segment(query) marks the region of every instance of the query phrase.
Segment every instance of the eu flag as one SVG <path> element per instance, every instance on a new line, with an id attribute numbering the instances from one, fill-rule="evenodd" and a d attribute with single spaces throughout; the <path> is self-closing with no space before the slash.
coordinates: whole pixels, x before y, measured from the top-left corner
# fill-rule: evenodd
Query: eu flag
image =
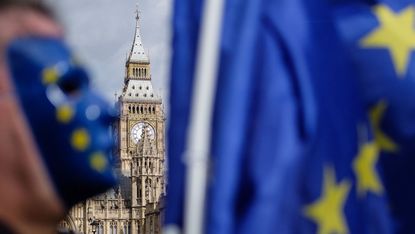
<path id="1" fill-rule="evenodd" d="M 386 201 L 386 194 L 378 165 L 379 149 L 374 140 L 374 133 L 368 119 L 353 68 L 337 35 L 329 6 L 322 0 L 226 0 L 220 51 L 220 64 L 212 124 L 211 167 L 206 209 L 205 233 L 232 233 L 391 233 L 391 222 Z M 174 54 L 169 135 L 169 186 L 166 222 L 181 225 L 183 191 L 186 166 L 181 158 L 184 150 L 192 90 L 195 50 L 198 38 L 201 5 L 199 1 L 177 0 L 175 6 Z"/>
<path id="2" fill-rule="evenodd" d="M 102 97 L 90 89 L 88 76 L 84 68 L 73 62 L 72 55 L 66 45 L 60 39 L 36 37 L 15 39 L 10 45 L 7 52 L 8 63 L 16 92 L 19 101 L 48 172 L 51 180 L 65 207 L 68 208 L 90 197 L 104 192 L 116 184 L 116 179 L 112 169 L 112 162 L 111 153 L 113 144 L 108 130 L 115 116 L 114 112 Z M 95 116 L 89 116 L 88 112 L 93 107 L 97 110 Z"/>
<path id="3" fill-rule="evenodd" d="M 415 94 L 414 90 L 415 72 L 415 61 L 413 55 L 415 47 L 415 14 L 414 1 L 401 0 L 395 1 L 383 0 L 385 1 L 345 1 L 333 5 L 337 26 L 349 55 L 353 59 L 354 67 L 358 72 L 357 78 L 362 93 L 365 106 L 371 110 L 371 117 L 377 143 L 382 153 L 381 164 L 384 171 L 385 185 L 390 197 L 390 206 L 396 222 L 396 232 L 401 233 L 414 233 L 413 212 L 415 205 L 413 199 L 415 192 L 412 183 L 415 173 L 412 168 L 415 163 L 413 156 L 415 152 L 415 120 Z"/>

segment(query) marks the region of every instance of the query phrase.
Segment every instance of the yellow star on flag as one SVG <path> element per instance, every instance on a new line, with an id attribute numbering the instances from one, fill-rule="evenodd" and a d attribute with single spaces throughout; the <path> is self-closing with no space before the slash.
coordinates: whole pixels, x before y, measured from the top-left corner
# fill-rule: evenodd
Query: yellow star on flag
<path id="1" fill-rule="evenodd" d="M 106 169 L 108 165 L 108 162 L 106 158 L 103 153 L 99 152 L 93 153 L 90 159 L 90 163 L 92 168 L 99 172 L 104 172 Z"/>
<path id="2" fill-rule="evenodd" d="M 343 209 L 348 195 L 350 191 L 351 186 L 351 182 L 348 180 L 344 180 L 338 184 L 336 184 L 336 180 L 335 173 L 333 169 L 329 167 L 324 169 L 324 182 L 321 196 L 318 200 L 311 204 L 305 207 L 304 211 L 304 215 L 315 221 L 318 226 L 318 233 L 321 234 L 344 234 L 348 233 L 348 228 L 345 217 Z"/>
<path id="3" fill-rule="evenodd" d="M 69 123 L 72 119 L 74 115 L 74 109 L 69 105 L 63 105 L 58 107 L 57 108 L 56 113 L 56 117 L 59 122 L 64 123 Z"/>
<path id="4" fill-rule="evenodd" d="M 375 142 L 370 142 L 372 143 L 367 143 L 362 146 L 359 153 L 353 162 L 353 168 L 357 178 L 357 191 L 359 196 L 363 196 L 370 191 L 376 194 L 383 194 L 383 187 L 381 183 L 378 175 L 376 171 L 376 164 L 378 160 L 379 156 L 379 150 Z"/>
<path id="5" fill-rule="evenodd" d="M 90 141 L 90 137 L 88 133 L 85 129 L 77 129 L 72 133 L 71 140 L 71 144 L 73 148 L 79 151 L 84 151 L 89 147 Z"/>
<path id="6" fill-rule="evenodd" d="M 388 6 L 382 4 L 374 7 L 374 12 L 379 22 L 379 26 L 360 41 L 361 46 L 365 48 L 384 48 L 389 50 L 394 67 L 398 77 L 402 78 L 406 75 L 412 51 L 415 49 L 415 30 L 414 26 L 415 20 L 415 10 L 413 6 L 408 7 L 397 13 L 393 12 Z"/>
<path id="7" fill-rule="evenodd" d="M 42 81 L 44 85 L 47 85 L 52 84 L 57 82 L 59 78 L 59 74 L 56 68 L 52 67 L 53 68 L 45 68 L 47 69 L 43 70 L 42 77 Z"/>
<path id="8" fill-rule="evenodd" d="M 391 152 L 395 152 L 399 149 L 398 148 L 397 144 L 384 133 L 381 128 L 381 122 L 386 110 L 387 106 L 385 102 L 381 100 L 370 112 L 370 119 L 373 127 L 375 138 L 375 140 L 379 148 L 384 151 Z"/>

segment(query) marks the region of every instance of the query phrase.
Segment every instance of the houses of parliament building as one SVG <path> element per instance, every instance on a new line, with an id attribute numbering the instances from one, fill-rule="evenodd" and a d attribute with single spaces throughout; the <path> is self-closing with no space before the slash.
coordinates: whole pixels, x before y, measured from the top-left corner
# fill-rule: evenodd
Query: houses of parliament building
<path id="1" fill-rule="evenodd" d="M 62 222 L 61 226 L 85 234 L 95 233 L 100 234 L 114 234 L 161 233 L 161 226 L 163 218 L 164 202 L 164 197 L 166 193 L 165 162 L 165 117 L 160 96 L 155 93 L 152 86 L 150 60 L 144 49 L 141 38 L 140 21 L 139 13 L 137 10 L 135 36 L 125 67 L 124 87 L 122 93 L 118 98 L 118 106 L 120 113 L 118 120 L 114 127 L 115 137 L 118 144 L 116 155 L 116 172 L 119 176 L 120 182 L 118 186 L 103 194 L 76 205 L 69 213 L 66 219 Z"/>

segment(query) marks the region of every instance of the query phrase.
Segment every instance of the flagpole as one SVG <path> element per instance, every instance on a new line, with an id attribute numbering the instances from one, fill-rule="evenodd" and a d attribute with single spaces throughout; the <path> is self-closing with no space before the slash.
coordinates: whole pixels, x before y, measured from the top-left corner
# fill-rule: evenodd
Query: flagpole
<path id="1" fill-rule="evenodd" d="M 195 72 L 195 77 L 189 129 L 187 141 L 187 148 L 186 152 L 187 168 L 184 229 L 184 234 L 199 234 L 203 233 L 203 225 L 205 209 L 205 196 L 207 181 L 208 164 L 211 141 L 211 126 L 213 115 L 213 109 L 217 79 L 219 62 L 220 41 L 221 37 L 222 22 L 225 0 L 205 0 L 201 28 L 201 32 L 197 54 L 197 62 Z"/>

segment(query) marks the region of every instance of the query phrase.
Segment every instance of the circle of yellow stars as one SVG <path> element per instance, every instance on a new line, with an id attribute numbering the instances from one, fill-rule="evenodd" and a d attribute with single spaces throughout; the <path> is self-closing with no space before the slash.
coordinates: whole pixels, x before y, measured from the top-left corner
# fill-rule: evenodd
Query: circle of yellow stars
<path id="1" fill-rule="evenodd" d="M 349 233 L 347 222 L 343 211 L 345 206 L 346 201 L 349 195 L 352 184 L 351 180 L 345 179 L 337 183 L 334 167 L 326 166 L 325 165 L 323 175 L 323 183 L 320 197 L 314 202 L 306 206 L 303 211 L 304 215 L 315 222 L 318 227 L 318 234 L 330 234 L 334 233 L 339 234 L 345 234 Z M 382 195 L 384 191 L 382 183 L 376 170 L 376 165 L 379 158 L 379 149 L 375 141 L 364 143 L 360 148 L 355 158 L 352 163 L 353 170 L 356 176 L 357 188 L 357 194 L 360 198 L 364 198 L 371 191 L 373 194 Z"/>
<path id="2" fill-rule="evenodd" d="M 77 151 L 82 152 L 86 151 L 89 147 L 91 142 L 90 135 L 86 129 L 82 128 L 76 128 L 70 136 L 70 143 L 73 149 Z M 89 159 L 89 163 L 91 167 L 98 172 L 103 173 L 107 169 L 109 164 L 107 159 L 103 152 L 95 152 L 90 155 Z M 56 118 L 59 123 L 64 124 L 69 124 L 73 119 L 75 115 L 75 111 L 72 106 L 67 104 L 60 105 L 56 109 Z M 55 84 L 59 81 L 60 75 L 59 70 L 55 67 L 51 67 L 43 70 L 42 75 L 42 83 L 47 86 Z"/>
<path id="3" fill-rule="evenodd" d="M 396 73 L 399 78 L 404 78 L 406 75 L 412 51 L 415 49 L 415 30 L 414 26 L 415 20 L 415 9 L 412 5 L 398 12 L 395 12 L 386 5 L 382 4 L 375 6 L 373 11 L 377 18 L 380 25 L 367 35 L 360 41 L 360 45 L 364 48 L 384 48 L 388 50 L 391 56 L 392 62 Z"/>
<path id="4" fill-rule="evenodd" d="M 412 51 L 415 49 L 415 8 L 411 6 L 406 8 L 399 12 L 393 12 L 388 6 L 380 4 L 374 8 L 374 12 L 379 22 L 379 26 L 363 38 L 360 42 L 361 46 L 365 48 L 384 48 L 389 51 L 396 74 L 400 78 L 404 78 L 406 75 Z M 344 207 L 352 185 L 351 181 L 346 178 L 337 183 L 334 167 L 325 166 L 323 170 L 323 183 L 320 197 L 315 201 L 305 207 L 303 211 L 304 215 L 316 223 L 319 234 L 345 234 L 349 233 L 348 227 L 344 212 Z M 374 194 L 381 195 L 385 192 L 380 178 L 376 170 L 376 165 L 379 159 L 379 151 L 394 152 L 398 150 L 397 144 L 388 136 L 382 131 L 380 125 L 387 108 L 386 102 L 381 101 L 370 111 L 369 115 L 374 133 L 374 141 L 364 143 L 360 148 L 351 166 L 356 176 L 356 189 L 358 197 L 363 198 L 370 192 Z"/>

